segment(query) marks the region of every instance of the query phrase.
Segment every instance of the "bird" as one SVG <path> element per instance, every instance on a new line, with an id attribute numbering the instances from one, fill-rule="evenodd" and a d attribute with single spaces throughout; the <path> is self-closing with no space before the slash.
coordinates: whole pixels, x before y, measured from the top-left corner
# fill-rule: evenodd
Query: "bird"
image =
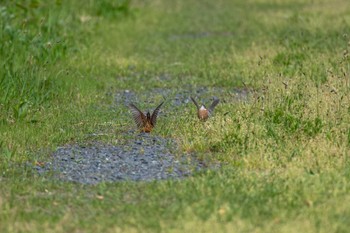
<path id="1" fill-rule="evenodd" d="M 149 111 L 145 114 L 141 111 L 132 103 L 129 104 L 129 107 L 132 113 L 133 118 L 136 124 L 141 131 L 142 132 L 150 133 L 155 126 L 156 124 L 158 114 L 160 109 L 164 102 L 161 102 L 156 108 L 151 115 Z"/>
<path id="2" fill-rule="evenodd" d="M 198 104 L 193 97 L 190 97 L 193 102 L 197 108 L 197 114 L 198 118 L 202 121 L 206 121 L 209 117 L 213 111 L 216 106 L 220 101 L 219 99 L 215 99 L 212 104 L 211 104 L 209 108 L 207 108 L 203 105 L 199 106 Z"/>

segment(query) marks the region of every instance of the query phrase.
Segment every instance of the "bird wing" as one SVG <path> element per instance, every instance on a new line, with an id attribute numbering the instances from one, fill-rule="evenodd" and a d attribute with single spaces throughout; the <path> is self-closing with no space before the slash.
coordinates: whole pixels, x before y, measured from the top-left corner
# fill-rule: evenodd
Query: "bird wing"
<path id="1" fill-rule="evenodd" d="M 209 108 L 209 112 L 212 112 L 216 106 L 220 101 L 219 99 L 215 99 Z"/>
<path id="2" fill-rule="evenodd" d="M 129 107 L 131 111 L 135 122 L 139 128 L 143 127 L 144 125 L 145 120 L 146 122 L 146 117 L 143 112 L 142 112 L 133 104 L 129 104 Z"/>
<path id="3" fill-rule="evenodd" d="M 162 102 L 162 103 L 158 105 L 158 106 L 153 112 L 151 118 L 151 122 L 154 127 L 156 124 L 157 117 L 160 109 L 164 102 Z"/>
<path id="4" fill-rule="evenodd" d="M 199 105 L 198 104 L 194 99 L 195 98 L 190 97 L 193 102 L 197 108 L 197 111 L 199 109 Z"/>

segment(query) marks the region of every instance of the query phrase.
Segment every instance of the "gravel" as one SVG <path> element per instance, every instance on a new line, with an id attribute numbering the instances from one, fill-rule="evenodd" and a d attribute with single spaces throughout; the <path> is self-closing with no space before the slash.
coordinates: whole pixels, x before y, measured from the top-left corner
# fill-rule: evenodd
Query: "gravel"
<path id="1" fill-rule="evenodd" d="M 139 181 L 146 181 L 172 179 L 177 179 L 189 176 L 195 172 L 201 170 L 205 166 L 199 161 L 190 155 L 176 156 L 172 152 L 176 145 L 170 139 L 166 139 L 149 134 L 141 133 L 124 145 L 109 145 L 96 142 L 88 146 L 81 146 L 77 145 L 62 147 L 58 148 L 52 155 L 52 161 L 47 163 L 43 166 L 35 166 L 36 170 L 43 175 L 52 173 L 54 178 L 64 181 L 71 181 L 86 184 L 96 184 L 100 182 L 113 182 L 126 180 Z"/>

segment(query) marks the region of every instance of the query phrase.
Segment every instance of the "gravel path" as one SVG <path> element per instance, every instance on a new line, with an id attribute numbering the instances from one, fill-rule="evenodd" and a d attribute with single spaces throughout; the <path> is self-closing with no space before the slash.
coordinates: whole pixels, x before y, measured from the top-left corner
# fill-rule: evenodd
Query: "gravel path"
<path id="1" fill-rule="evenodd" d="M 58 148 L 52 157 L 52 162 L 47 163 L 43 166 L 36 167 L 39 173 L 44 174 L 49 171 L 53 172 L 54 177 L 64 181 L 71 181 L 86 184 L 95 184 L 101 182 L 111 182 L 125 180 L 142 181 L 146 181 L 170 179 L 182 178 L 190 175 L 194 172 L 199 170 L 204 166 L 199 162 L 189 155 L 180 157 L 173 155 L 171 151 L 175 144 L 169 139 L 165 139 L 148 134 L 140 134 L 126 145 L 115 146 L 98 143 L 87 146 L 80 146 L 76 145 Z"/>
<path id="2" fill-rule="evenodd" d="M 152 89 L 151 94 L 147 93 L 137 93 L 131 90 L 125 90 L 115 93 L 115 101 L 117 105 L 126 105 L 132 102 L 136 103 L 141 102 L 146 102 L 156 104 L 160 101 L 154 101 L 152 97 L 158 96 L 162 96 L 165 98 L 170 99 L 163 108 L 167 106 L 178 107 L 182 107 L 185 105 L 191 105 L 193 104 L 190 99 L 190 95 L 194 97 L 199 101 L 208 105 L 210 105 L 214 98 L 219 98 L 222 103 L 228 102 L 247 101 L 249 92 L 245 89 L 231 89 L 216 87 L 208 88 L 204 87 L 200 87 L 196 88 L 189 86 L 186 90 L 186 88 L 179 90 L 175 89 L 159 88 Z"/>
<path id="3" fill-rule="evenodd" d="M 204 164 L 193 157 L 189 155 L 178 156 L 171 153 L 177 149 L 175 143 L 170 139 L 166 139 L 150 134 L 129 134 L 125 136 L 130 139 L 125 144 L 117 145 L 110 145 L 97 142 L 84 146 L 76 145 L 61 147 L 56 150 L 52 156 L 52 160 L 44 165 L 35 167 L 38 172 L 43 175 L 52 173 L 54 178 L 64 181 L 68 181 L 77 182 L 85 184 L 96 184 L 100 182 L 113 182 L 126 180 L 139 181 L 146 181 L 170 179 L 177 179 L 189 176 L 195 172 L 204 169 Z M 185 105 L 193 106 L 189 98 L 190 96 L 199 97 L 198 101 L 202 103 L 210 104 L 213 98 L 220 98 L 221 102 L 243 101 L 247 100 L 248 96 L 247 90 L 241 89 L 235 89 L 229 90 L 221 88 L 210 88 L 203 87 L 197 88 L 189 86 L 180 90 L 157 88 L 152 90 L 152 96 L 146 93 L 138 93 L 128 90 L 124 90 L 114 94 L 115 102 L 118 107 L 142 100 L 147 100 L 148 103 L 159 103 L 159 99 L 155 101 L 153 96 L 161 96 L 165 97 L 169 100 L 166 106 L 164 106 L 164 111 L 168 108 L 181 108 Z M 208 165 L 212 168 L 217 167 L 216 165 Z M 168 78 L 165 75 L 159 79 Z"/>

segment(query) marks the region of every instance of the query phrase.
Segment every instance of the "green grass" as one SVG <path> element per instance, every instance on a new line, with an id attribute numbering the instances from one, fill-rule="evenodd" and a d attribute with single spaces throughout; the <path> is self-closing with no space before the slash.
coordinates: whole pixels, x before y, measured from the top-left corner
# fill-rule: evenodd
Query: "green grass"
<path id="1" fill-rule="evenodd" d="M 347 232 L 350 227 L 350 165 L 349 161 L 350 143 L 350 65 L 349 60 L 350 38 L 350 4 L 347 0 L 325 1 L 220 0 L 216 1 L 109 1 L 36 1 L 22 0 L 15 4 L 11 1 L 1 1 L 0 9 L 0 232 L 7 232 L 282 232 Z M 57 146 L 73 143 L 83 144 L 93 140 L 113 142 L 123 138 L 121 133 L 135 127 L 126 108 L 116 108 L 113 93 L 127 89 L 143 93 L 156 101 L 162 100 L 163 96 L 153 94 L 153 88 L 168 88 L 175 92 L 188 86 L 221 88 L 228 90 L 245 87 L 250 93 L 248 102 L 233 101 L 222 103 L 217 107 L 215 117 L 203 124 L 196 121 L 194 108 L 172 109 L 183 113 L 161 118 L 153 134 L 175 139 L 179 145 L 179 152 L 195 152 L 199 157 L 224 163 L 220 170 L 203 172 L 185 180 L 144 183 L 109 183 L 90 186 L 55 181 L 41 176 L 30 170 L 26 164 L 47 160 Z M 163 75 L 169 75 L 168 79 L 159 79 Z M 170 112 L 170 108 L 165 105 L 163 110 Z M 101 132 L 104 136 L 90 136 Z M 222 98 L 232 99 L 227 93 Z M 141 107 L 152 107 L 143 102 Z"/>

